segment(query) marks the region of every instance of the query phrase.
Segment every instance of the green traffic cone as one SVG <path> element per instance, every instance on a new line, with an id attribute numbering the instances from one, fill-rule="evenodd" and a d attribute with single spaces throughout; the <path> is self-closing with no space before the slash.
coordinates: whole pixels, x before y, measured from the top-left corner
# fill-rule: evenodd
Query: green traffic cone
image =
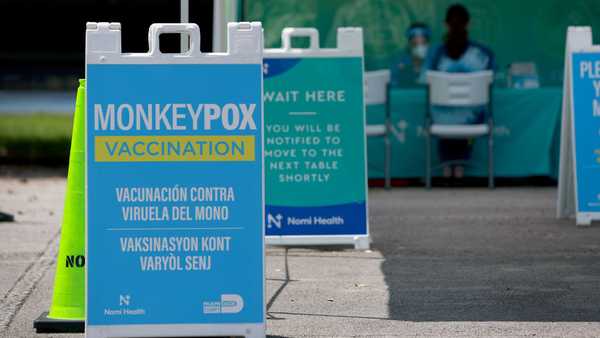
<path id="1" fill-rule="evenodd" d="M 52 303 L 48 317 L 56 319 L 85 320 L 85 273 L 84 269 L 85 261 L 85 211 L 84 207 L 85 187 L 84 117 L 85 111 L 85 80 L 80 80 L 77 95 L 72 134 L 64 211 L 59 251 Z"/>
<path id="2" fill-rule="evenodd" d="M 65 198 L 63 219 L 52 301 L 49 314 L 42 314 L 34 323 L 37 332 L 83 332 L 85 316 L 85 202 L 85 153 L 84 148 L 85 80 L 79 80 L 73 124 L 67 182 L 67 189 Z"/>
<path id="3" fill-rule="evenodd" d="M 84 139 L 85 131 L 85 80 L 79 80 L 79 85 L 73 118 L 73 131 L 71 137 L 71 150 L 69 156 L 69 171 L 67 177 L 67 192 L 65 196 L 65 202 L 56 269 L 56 274 L 54 278 L 54 290 L 49 313 L 45 312 L 32 323 L 37 333 L 52 333 L 83 332 L 85 324 L 85 188 L 85 143 Z"/>

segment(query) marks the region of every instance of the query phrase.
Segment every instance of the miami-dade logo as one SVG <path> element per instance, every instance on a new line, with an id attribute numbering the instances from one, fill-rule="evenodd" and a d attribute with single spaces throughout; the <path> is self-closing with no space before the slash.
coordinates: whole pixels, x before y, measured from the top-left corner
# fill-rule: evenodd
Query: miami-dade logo
<path id="1" fill-rule="evenodd" d="M 223 294 L 220 301 L 207 301 L 203 302 L 203 313 L 208 314 L 232 314 L 239 313 L 243 309 L 244 305 L 243 299 L 240 295 L 234 294 Z"/>

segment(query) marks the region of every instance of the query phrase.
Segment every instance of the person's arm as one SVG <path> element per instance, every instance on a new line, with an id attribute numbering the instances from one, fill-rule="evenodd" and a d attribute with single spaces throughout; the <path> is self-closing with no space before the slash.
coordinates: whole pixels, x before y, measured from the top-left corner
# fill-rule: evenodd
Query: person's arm
<path id="1" fill-rule="evenodd" d="M 398 86 L 400 81 L 400 72 L 399 65 L 401 61 L 401 55 L 399 54 L 394 56 L 391 60 L 389 68 L 390 70 L 390 85 L 393 86 Z"/>
<path id="2" fill-rule="evenodd" d="M 439 56 L 441 48 L 441 46 L 435 46 L 437 47 L 430 48 L 427 53 L 427 55 L 425 59 L 424 67 L 422 67 L 423 72 L 425 72 L 428 70 L 437 70 L 437 64 L 439 60 Z"/>
<path id="3" fill-rule="evenodd" d="M 428 70 L 437 70 L 439 60 L 442 46 L 438 46 L 429 49 L 424 62 L 423 66 L 421 69 L 417 82 L 419 84 L 427 84 L 426 74 Z"/>
<path id="4" fill-rule="evenodd" d="M 488 60 L 487 63 L 485 70 L 490 70 L 495 72 L 497 70 L 496 68 L 497 66 L 495 56 L 493 52 L 490 48 L 486 46 L 481 44 L 477 44 L 478 48 L 486 55 Z"/>

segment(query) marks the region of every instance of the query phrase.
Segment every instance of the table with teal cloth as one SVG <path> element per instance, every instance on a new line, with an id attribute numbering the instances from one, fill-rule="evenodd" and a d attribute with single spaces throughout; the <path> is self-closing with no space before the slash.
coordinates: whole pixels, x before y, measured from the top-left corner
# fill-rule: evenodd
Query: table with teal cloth
<path id="1" fill-rule="evenodd" d="M 494 132 L 495 152 L 495 173 L 497 177 L 507 177 L 511 178 L 541 176 L 557 178 L 562 88 L 558 87 L 545 87 L 537 89 L 524 89 L 493 88 L 492 101 L 495 124 Z M 425 140 L 423 129 L 426 107 L 426 90 L 421 88 L 410 89 L 404 88 L 392 88 L 389 94 L 392 122 L 397 132 L 392 138 L 392 159 L 391 172 L 392 178 L 418 178 L 424 176 L 425 166 Z M 383 178 L 384 160 L 384 142 L 382 137 L 368 137 L 368 174 L 370 179 Z M 486 138 L 480 138 L 475 141 L 472 157 L 466 167 L 465 175 L 475 177 L 487 177 L 487 147 Z M 367 124 L 383 123 L 385 116 L 385 105 L 367 106 Z M 433 164 L 437 165 L 437 149 L 433 148 Z M 435 170 L 433 176 L 441 176 L 441 170 Z"/>

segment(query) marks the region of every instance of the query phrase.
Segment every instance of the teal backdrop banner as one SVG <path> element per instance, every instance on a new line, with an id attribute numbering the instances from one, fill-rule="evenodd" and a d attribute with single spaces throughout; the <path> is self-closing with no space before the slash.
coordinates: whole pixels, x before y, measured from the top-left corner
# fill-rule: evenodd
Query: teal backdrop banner
<path id="1" fill-rule="evenodd" d="M 493 90 L 492 99 L 495 123 L 494 133 L 495 155 L 495 174 L 499 177 L 519 177 L 538 176 L 557 177 L 557 170 L 560 140 L 561 87 L 549 87 L 537 89 L 519 89 L 497 88 Z M 425 169 L 425 140 L 423 129 L 426 107 L 426 89 L 405 89 L 393 88 L 390 93 L 392 122 L 397 134 L 392 138 L 392 178 L 415 178 L 424 177 Z M 368 145 L 369 178 L 383 178 L 384 144 L 381 138 L 369 138 Z M 469 176 L 487 177 L 487 159 L 486 138 L 476 139 L 472 158 L 465 172 Z M 384 122 L 384 105 L 367 106 L 367 120 L 369 124 L 379 124 Z M 437 158 L 437 150 L 433 149 L 434 158 Z M 441 171 L 435 171 L 433 175 L 441 175 Z"/>
<path id="2" fill-rule="evenodd" d="M 566 26 L 582 25 L 591 26 L 596 40 L 600 39 L 600 1 L 596 0 L 439 0 L 329 0 L 325 1 L 311 0 L 254 0 L 244 1 L 243 12 L 244 20 L 262 21 L 265 32 L 265 47 L 279 47 L 279 34 L 284 27 L 316 27 L 321 34 L 321 46 L 327 47 L 335 45 L 336 27 L 355 26 L 363 27 L 365 46 L 365 65 L 367 70 L 388 68 L 391 58 L 404 50 L 406 43 L 405 30 L 412 22 L 419 21 L 427 23 L 432 29 L 434 43 L 441 43 L 444 32 L 444 19 L 446 8 L 453 3 L 463 3 L 471 12 L 471 34 L 472 38 L 490 47 L 497 56 L 498 66 L 497 78 L 501 83 L 505 75 L 507 65 L 512 62 L 533 62 L 537 64 L 542 86 L 562 83 Z"/>
<path id="3" fill-rule="evenodd" d="M 266 214 L 266 235 L 271 236 L 363 235 L 367 234 L 365 145 L 363 89 L 363 61 L 361 57 L 284 57 L 264 58 L 265 144 Z"/>

